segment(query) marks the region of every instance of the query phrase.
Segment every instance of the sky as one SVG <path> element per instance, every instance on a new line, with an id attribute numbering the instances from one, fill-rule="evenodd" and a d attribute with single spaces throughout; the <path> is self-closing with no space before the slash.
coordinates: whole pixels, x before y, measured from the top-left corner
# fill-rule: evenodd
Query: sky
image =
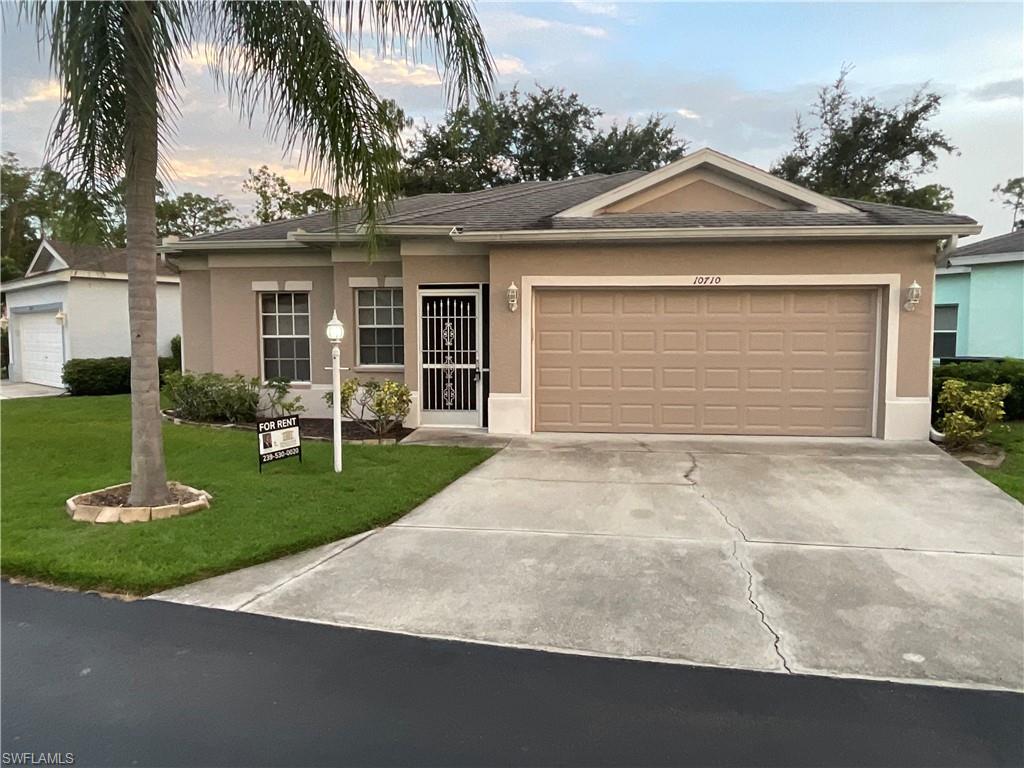
<path id="1" fill-rule="evenodd" d="M 954 190 L 955 209 L 984 224 L 983 238 L 1008 231 L 1011 213 L 992 200 L 992 186 L 1024 173 L 1024 3 L 755 3 L 609 2 L 578 0 L 541 3 L 480 2 L 475 6 L 499 72 L 496 88 L 558 86 L 577 92 L 585 102 L 603 110 L 602 125 L 663 113 L 693 148 L 709 146 L 766 169 L 790 147 L 795 115 L 809 111 L 818 89 L 834 80 L 844 64 L 854 66 L 847 82 L 855 95 L 875 97 L 885 105 L 896 104 L 924 85 L 942 95 L 942 109 L 932 125 L 947 134 L 959 152 L 941 158 L 936 171 L 921 182 L 946 184 Z M 171 191 L 225 195 L 247 214 L 254 200 L 240 189 L 248 169 L 267 164 L 300 189 L 311 185 L 296 156 L 287 156 L 263 134 L 259 115 L 251 126 L 242 122 L 211 76 L 201 51 L 185 59 L 180 116 L 173 145 L 168 151 Z M 29 164 L 40 163 L 60 92 L 48 74 L 48 51 L 38 47 L 34 30 L 17 25 L 17 15 L 5 0 L 0 47 L 0 147 Z M 441 120 L 445 111 L 444 92 L 432 63 L 382 59 L 365 49 L 354 63 L 380 95 L 395 99 L 417 122 Z"/>

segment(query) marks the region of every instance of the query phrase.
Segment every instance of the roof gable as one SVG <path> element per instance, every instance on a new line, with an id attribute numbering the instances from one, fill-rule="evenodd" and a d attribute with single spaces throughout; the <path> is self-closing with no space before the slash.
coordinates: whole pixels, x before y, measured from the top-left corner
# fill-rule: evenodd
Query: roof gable
<path id="1" fill-rule="evenodd" d="M 41 242 L 25 273 L 25 277 L 68 269 L 69 265 L 60 255 L 56 249 L 44 238 Z"/>
<path id="2" fill-rule="evenodd" d="M 591 217 L 606 214 L 643 213 L 683 213 L 697 211 L 753 211 L 798 210 L 822 213 L 855 213 L 856 209 L 834 199 L 811 191 L 711 149 L 705 148 L 602 194 L 555 214 L 555 218 Z"/>

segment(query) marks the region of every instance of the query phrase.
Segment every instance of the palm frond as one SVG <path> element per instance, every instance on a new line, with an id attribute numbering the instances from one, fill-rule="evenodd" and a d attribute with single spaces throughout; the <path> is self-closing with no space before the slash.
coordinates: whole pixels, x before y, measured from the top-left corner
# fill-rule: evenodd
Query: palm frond
<path id="1" fill-rule="evenodd" d="M 399 129 L 387 105 L 377 96 L 349 60 L 321 3 L 259 2 L 225 2 L 210 6 L 205 26 L 206 40 L 218 48 L 213 69 L 219 83 L 226 89 L 233 104 L 251 125 L 258 107 L 266 113 L 268 136 L 281 143 L 286 152 L 297 150 L 308 172 L 336 198 L 355 191 L 362 199 L 365 221 L 372 233 L 381 211 L 398 189 Z"/>
<path id="2" fill-rule="evenodd" d="M 474 94 L 483 97 L 489 96 L 494 76 L 494 68 L 481 27 L 470 2 L 463 0 L 346 0 L 330 5 L 348 42 L 360 41 L 365 33 L 373 37 L 379 54 L 386 57 L 401 56 L 417 60 L 428 57 L 433 58 L 445 82 L 446 96 L 451 106 L 466 105 Z"/>
<path id="3" fill-rule="evenodd" d="M 47 161 L 67 174 L 74 187 L 110 191 L 124 176 L 125 126 L 125 4 L 121 2 L 40 1 L 20 3 L 18 16 L 35 24 L 41 38 L 49 43 L 51 70 L 61 86 L 61 100 L 47 140 Z M 190 27 L 185 6 L 174 3 L 154 3 L 152 61 L 141 63 L 154 71 L 160 98 L 152 107 L 157 113 L 161 141 L 168 142 L 176 113 L 176 96 L 180 75 L 178 52 L 190 39 Z"/>

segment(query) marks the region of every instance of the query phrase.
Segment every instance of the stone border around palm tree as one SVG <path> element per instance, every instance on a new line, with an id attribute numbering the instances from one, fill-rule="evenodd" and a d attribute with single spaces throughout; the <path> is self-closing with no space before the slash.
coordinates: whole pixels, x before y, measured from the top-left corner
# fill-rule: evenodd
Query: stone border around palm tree
<path id="1" fill-rule="evenodd" d="M 168 504 L 155 506 L 115 506 L 90 503 L 94 496 L 127 494 L 131 487 L 130 483 L 120 484 L 89 492 L 76 495 L 66 500 L 66 509 L 69 516 L 75 521 L 100 524 L 109 523 L 136 523 L 173 518 L 208 509 L 213 498 L 211 493 L 172 481 L 167 483 L 168 496 L 178 500 Z"/>

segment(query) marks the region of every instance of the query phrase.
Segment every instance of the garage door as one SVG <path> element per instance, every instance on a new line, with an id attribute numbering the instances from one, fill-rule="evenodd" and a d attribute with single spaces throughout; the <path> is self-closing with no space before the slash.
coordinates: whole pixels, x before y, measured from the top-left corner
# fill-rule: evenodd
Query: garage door
<path id="1" fill-rule="evenodd" d="M 63 386 L 61 377 L 64 361 L 63 338 L 63 327 L 55 321 L 55 311 L 48 311 L 16 315 L 16 323 L 20 339 L 19 346 L 21 357 L 19 362 L 23 381 L 58 387 Z"/>
<path id="2" fill-rule="evenodd" d="M 537 431 L 863 436 L 872 434 L 876 341 L 877 294 L 875 290 L 813 289 L 723 289 L 604 290 L 538 290 L 535 303 L 535 427 Z"/>

